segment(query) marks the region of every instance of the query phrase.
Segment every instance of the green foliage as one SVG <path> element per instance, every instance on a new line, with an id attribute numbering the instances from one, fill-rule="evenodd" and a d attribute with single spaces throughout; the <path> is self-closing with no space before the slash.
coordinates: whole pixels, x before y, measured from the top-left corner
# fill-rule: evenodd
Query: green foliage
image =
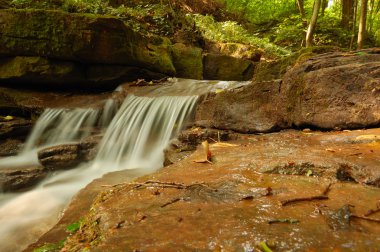
<path id="1" fill-rule="evenodd" d="M 61 240 L 60 242 L 56 244 L 57 243 L 47 243 L 40 247 L 33 250 L 33 252 L 55 252 L 59 251 L 63 248 L 65 240 Z"/>
<path id="2" fill-rule="evenodd" d="M 73 223 L 69 224 L 66 228 L 66 229 L 69 233 L 73 233 L 77 232 L 80 228 L 82 221 L 81 219 L 80 221 Z"/>
<path id="3" fill-rule="evenodd" d="M 274 20 L 280 20 L 292 14 L 293 13 L 297 13 L 297 8 L 295 4 L 294 0 L 268 0 L 264 1 L 260 0 L 225 0 L 227 10 L 236 13 L 246 19 L 250 22 L 254 24 L 260 24 L 270 22 Z"/>
<path id="4" fill-rule="evenodd" d="M 256 47 L 264 49 L 268 54 L 275 56 L 283 56 L 288 55 L 290 51 L 270 43 L 267 39 L 263 39 L 255 36 L 249 33 L 245 28 L 234 21 L 230 21 L 220 22 L 215 21 L 213 17 L 208 15 L 204 16 L 199 14 L 194 14 L 192 15 L 188 14 L 188 17 L 194 20 L 197 27 L 205 38 L 211 41 L 222 42 L 233 42 L 238 43 L 249 44 Z"/>
<path id="5" fill-rule="evenodd" d="M 107 13 L 108 3 L 108 1 L 98 0 L 64 0 L 62 5 L 62 9 L 69 12 L 77 12 L 88 13 L 99 14 L 103 14 Z"/>

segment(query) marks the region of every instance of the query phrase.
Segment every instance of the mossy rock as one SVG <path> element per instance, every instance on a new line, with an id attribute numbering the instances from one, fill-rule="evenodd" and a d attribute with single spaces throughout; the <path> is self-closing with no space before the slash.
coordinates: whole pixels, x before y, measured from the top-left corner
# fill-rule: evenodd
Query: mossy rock
<path id="1" fill-rule="evenodd" d="M 214 54 L 210 53 L 203 56 L 204 75 L 204 79 L 225 80 L 235 80 L 239 81 L 250 80 L 253 75 L 255 66 L 253 62 L 248 60 L 235 58 L 227 55 Z"/>
<path id="2" fill-rule="evenodd" d="M 178 77 L 196 79 L 203 79 L 203 71 L 202 54 L 202 50 L 201 48 L 185 46 L 187 45 L 181 43 L 177 43 L 172 46 L 173 60 L 174 65 L 176 69 L 176 76 Z"/>
<path id="3" fill-rule="evenodd" d="M 80 71 L 78 66 L 72 63 L 64 61 L 59 61 L 49 60 L 45 58 L 37 57 L 23 57 L 19 56 L 17 57 L 6 57 L 0 59 L 0 81 L 16 81 L 14 80 L 22 81 L 22 80 L 35 82 L 38 81 L 44 82 L 45 81 L 49 82 L 50 81 L 56 82 L 59 80 L 60 82 L 67 81 L 84 81 L 84 76 Z"/>
<path id="4" fill-rule="evenodd" d="M 90 64 L 116 64 L 143 67 L 153 71 L 171 75 L 176 72 L 171 61 L 170 42 L 153 37 L 147 38 L 134 31 L 118 18 L 88 14 L 76 14 L 50 10 L 16 9 L 0 10 L 0 26 L 2 30 L 0 37 L 0 56 L 16 56 L 20 55 L 45 57 L 56 59 L 73 61 Z"/>
<path id="5" fill-rule="evenodd" d="M 206 45 L 206 49 L 211 53 L 222 54 L 230 56 L 241 59 L 245 59 L 250 60 L 256 62 L 260 61 L 261 56 L 264 52 L 264 51 L 253 46 L 245 44 L 237 43 L 220 43 L 208 42 Z"/>
<path id="6" fill-rule="evenodd" d="M 287 72 L 288 69 L 295 65 L 301 64 L 309 59 L 309 58 L 318 54 L 323 54 L 323 53 L 340 51 L 341 49 L 339 47 L 331 46 L 318 46 L 314 47 L 304 48 L 296 52 L 289 56 L 279 59 L 279 60 L 267 62 L 263 61 L 259 63 L 256 69 L 255 74 L 253 79 L 257 82 L 274 80 L 275 79 L 281 79 L 283 75 Z"/>

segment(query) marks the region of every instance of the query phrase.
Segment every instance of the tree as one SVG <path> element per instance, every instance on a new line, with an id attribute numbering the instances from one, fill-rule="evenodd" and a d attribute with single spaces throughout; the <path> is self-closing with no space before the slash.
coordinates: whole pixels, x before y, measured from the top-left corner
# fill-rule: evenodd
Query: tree
<path id="1" fill-rule="evenodd" d="M 321 15 L 322 16 L 324 16 L 325 10 L 327 8 L 328 4 L 328 0 L 322 0 Z"/>
<path id="2" fill-rule="evenodd" d="M 321 4 L 321 0 L 315 0 L 314 3 L 313 11 L 312 15 L 308 28 L 306 36 L 306 47 L 311 47 L 313 43 L 313 37 L 317 22 L 318 15 Z"/>
<path id="3" fill-rule="evenodd" d="M 359 25 L 358 38 L 358 49 L 362 49 L 363 47 L 363 42 L 366 34 L 366 24 L 367 6 L 368 0 L 361 0 L 361 8 Z"/>
<path id="4" fill-rule="evenodd" d="M 303 0 L 297 0 L 297 4 L 302 20 L 306 19 L 306 16 L 304 8 L 304 4 Z"/>
<path id="5" fill-rule="evenodd" d="M 341 22 L 343 27 L 348 30 L 352 30 L 353 23 L 354 17 L 354 6 L 355 0 L 342 0 L 342 18 Z"/>

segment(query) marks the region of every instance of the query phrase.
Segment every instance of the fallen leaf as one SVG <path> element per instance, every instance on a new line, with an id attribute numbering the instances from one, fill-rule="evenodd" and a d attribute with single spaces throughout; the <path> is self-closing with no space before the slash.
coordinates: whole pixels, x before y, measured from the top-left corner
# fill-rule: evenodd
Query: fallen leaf
<path id="1" fill-rule="evenodd" d="M 14 118 L 15 117 L 11 116 L 7 115 L 9 116 L 5 116 L 3 119 L 7 121 L 13 120 Z"/>

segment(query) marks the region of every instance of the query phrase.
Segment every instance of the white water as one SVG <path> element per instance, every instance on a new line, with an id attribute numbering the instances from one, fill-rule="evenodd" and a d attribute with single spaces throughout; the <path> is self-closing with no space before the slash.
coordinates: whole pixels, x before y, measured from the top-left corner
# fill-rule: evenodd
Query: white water
<path id="1" fill-rule="evenodd" d="M 140 97 L 130 95 L 125 100 L 115 117 L 112 121 L 105 135 L 100 144 L 99 152 L 95 160 L 96 164 L 106 166 L 112 169 L 121 169 L 141 168 L 155 170 L 161 167 L 163 162 L 163 152 L 172 136 L 176 134 L 182 128 L 182 124 L 186 116 L 191 112 L 197 98 L 197 96 L 180 97 L 181 96 L 166 96 L 153 98 L 145 97 Z"/>
<path id="2" fill-rule="evenodd" d="M 94 109 L 89 109 L 77 108 L 72 110 L 60 109 L 46 109 L 37 122 L 30 136 L 27 140 L 23 152 L 29 152 L 37 147 L 44 146 L 55 145 L 79 140 L 87 136 L 91 133 L 90 128 L 94 127 L 98 116 L 98 111 Z"/>
<path id="3" fill-rule="evenodd" d="M 126 98 L 121 107 L 111 122 L 101 142 L 99 153 L 93 164 L 84 164 L 77 168 L 67 171 L 62 171 L 53 177 L 46 179 L 33 190 L 22 194 L 17 197 L 3 202 L 0 206 L 0 251 L 19 251 L 47 231 L 58 219 L 59 214 L 70 199 L 76 192 L 94 179 L 100 177 L 106 173 L 118 170 L 138 168 L 150 172 L 162 166 L 164 149 L 173 135 L 179 131 L 184 121 L 191 111 L 197 99 L 197 96 L 179 96 L 151 98 L 131 96 Z M 87 127 L 96 121 L 92 116 L 96 112 L 89 110 L 79 114 L 73 111 L 67 112 L 59 110 L 47 110 L 36 125 L 28 141 L 27 150 L 40 146 L 39 140 L 43 138 L 43 146 L 76 140 L 89 134 L 90 129 L 83 131 L 83 127 Z M 67 113 L 74 116 L 69 120 L 63 115 Z"/>
<path id="4" fill-rule="evenodd" d="M 28 138 L 22 151 L 18 156 L 5 158 L 0 160 L 0 167 L 7 167 L 5 168 L 33 165 L 38 164 L 37 153 L 38 149 L 45 147 L 50 146 L 77 141 L 87 136 L 91 133 L 91 129 L 95 126 L 98 115 L 98 110 L 78 108 L 70 110 L 59 108 L 55 108 L 53 109 L 47 109 L 41 114 Z M 0 205 L 1 203 L 1 197 L 0 195 Z"/>

